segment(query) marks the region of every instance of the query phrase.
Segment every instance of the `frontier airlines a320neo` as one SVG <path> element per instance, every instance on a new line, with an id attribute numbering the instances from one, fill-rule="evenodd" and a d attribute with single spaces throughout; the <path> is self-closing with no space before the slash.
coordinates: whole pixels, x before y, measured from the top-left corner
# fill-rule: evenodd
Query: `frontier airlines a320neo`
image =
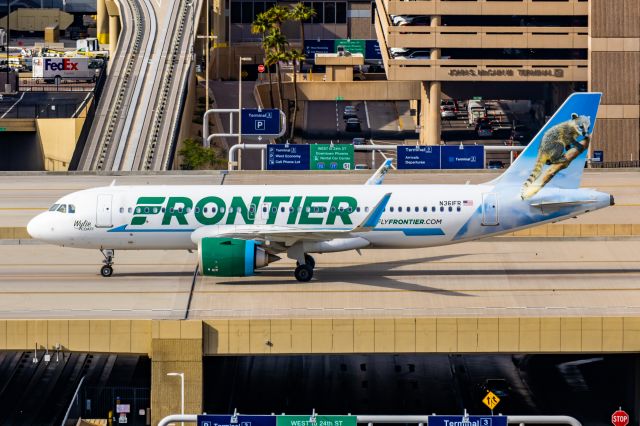
<path id="1" fill-rule="evenodd" d="M 149 186 L 109 186 L 80 191 L 62 197 L 49 210 L 32 219 L 27 230 L 33 238 L 61 246 L 101 250 L 105 258 L 100 274 L 111 277 L 114 250 L 198 249 L 200 274 L 215 276 L 247 276 L 285 255 L 297 261 L 294 277 L 300 281 L 312 280 L 315 262 L 311 254 L 352 250 L 430 247 L 474 240 L 560 220 L 612 205 L 614 197 L 605 193 L 579 187 L 601 95 L 597 93 L 579 93 L 570 96 L 517 159 L 502 175 L 492 181 L 477 185 L 337 185 Z M 372 183 L 381 183 L 383 172 Z"/>

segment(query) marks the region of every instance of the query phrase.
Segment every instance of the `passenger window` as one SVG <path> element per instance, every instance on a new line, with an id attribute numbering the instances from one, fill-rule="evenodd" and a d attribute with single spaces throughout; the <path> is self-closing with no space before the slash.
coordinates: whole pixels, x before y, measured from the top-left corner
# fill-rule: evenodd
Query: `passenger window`
<path id="1" fill-rule="evenodd" d="M 204 207 L 203 210 L 204 213 L 207 213 L 208 211 L 208 207 Z"/>
<path id="2" fill-rule="evenodd" d="M 178 213 L 182 213 L 183 211 L 183 207 L 179 207 L 178 209 Z"/>
<path id="3" fill-rule="evenodd" d="M 130 207 L 127 209 L 128 213 L 132 213 L 132 211 L 133 211 L 131 207 Z M 163 207 L 163 211 L 164 213 L 164 209 Z"/>
<path id="4" fill-rule="evenodd" d="M 225 207 L 220 207 L 220 210 L 218 210 L 222 213 L 226 212 L 225 211 Z M 215 208 L 212 208 L 212 212 L 216 211 L 215 210 Z"/>
<path id="5" fill-rule="evenodd" d="M 157 207 L 153 207 L 152 210 L 153 213 L 156 214 L 159 212 L 159 208 Z"/>
<path id="6" fill-rule="evenodd" d="M 249 212 L 253 214 L 253 212 L 254 214 L 256 210 L 256 206 L 253 204 L 251 204 L 249 210 Z"/>
<path id="7" fill-rule="evenodd" d="M 234 212 L 234 208 L 232 207 L 231 206 L 228 210 L 229 213 L 233 213 Z"/>
<path id="8" fill-rule="evenodd" d="M 124 213 L 124 209 L 122 206 L 119 210 L 119 211 L 122 215 Z"/>
<path id="9" fill-rule="evenodd" d="M 428 212 L 428 207 L 424 206 L 426 207 L 423 207 L 423 212 Z"/>
<path id="10" fill-rule="evenodd" d="M 415 207 L 415 209 L 414 209 L 416 213 L 419 212 L 419 207 Z"/>
<path id="11" fill-rule="evenodd" d="M 195 207 L 194 210 L 195 213 L 200 213 L 200 209 L 199 207 Z"/>
<path id="12" fill-rule="evenodd" d="M 398 212 L 402 212 L 402 207 L 398 207 Z"/>
<path id="13" fill-rule="evenodd" d="M 361 208 L 360 207 L 356 207 L 356 212 L 358 212 L 358 214 L 361 210 Z"/>
<path id="14" fill-rule="evenodd" d="M 144 213 L 149 213 L 149 208 L 147 207 L 144 208 Z"/>
<path id="15" fill-rule="evenodd" d="M 263 213 L 266 213 L 267 211 L 267 207 L 265 206 L 263 206 Z"/>
<path id="16" fill-rule="evenodd" d="M 66 213 L 66 206 L 65 204 L 61 204 L 58 208 L 57 211 L 62 213 Z"/>
<path id="17" fill-rule="evenodd" d="M 440 212 L 444 212 L 444 207 L 441 206 L 440 208 Z"/>
<path id="18" fill-rule="evenodd" d="M 456 210 L 458 211 L 456 212 L 460 212 L 461 211 L 461 207 L 459 205 Z"/>
<path id="19" fill-rule="evenodd" d="M 449 206 L 448 209 L 449 212 L 452 212 L 453 210 L 452 206 Z"/>
<path id="20" fill-rule="evenodd" d="M 285 207 L 281 207 L 280 211 L 283 212 L 285 212 Z"/>
<path id="21" fill-rule="evenodd" d="M 390 207 L 390 212 L 394 212 L 394 207 Z"/>
<path id="22" fill-rule="evenodd" d="M 365 212 L 369 212 L 369 207 L 367 207 L 369 206 L 365 207 Z"/>
<path id="23" fill-rule="evenodd" d="M 72 213 L 71 214 L 75 213 L 76 209 L 75 210 L 75 205 L 71 204 L 69 204 L 68 207 L 68 213 Z"/>
<path id="24" fill-rule="evenodd" d="M 276 213 L 277 209 L 275 207 L 271 207 L 271 213 Z"/>
<path id="25" fill-rule="evenodd" d="M 161 210 L 162 213 L 165 213 L 166 210 L 165 207 L 162 207 Z"/>
<path id="26" fill-rule="evenodd" d="M 294 211 L 293 207 L 289 207 L 289 212 L 293 212 Z"/>
<path id="27" fill-rule="evenodd" d="M 174 208 L 170 208 L 170 213 L 174 213 Z M 140 212 L 138 210 L 140 209 L 136 209 L 136 212 Z"/>
<path id="28" fill-rule="evenodd" d="M 434 206 L 432 206 L 432 212 L 436 212 L 436 207 Z"/>

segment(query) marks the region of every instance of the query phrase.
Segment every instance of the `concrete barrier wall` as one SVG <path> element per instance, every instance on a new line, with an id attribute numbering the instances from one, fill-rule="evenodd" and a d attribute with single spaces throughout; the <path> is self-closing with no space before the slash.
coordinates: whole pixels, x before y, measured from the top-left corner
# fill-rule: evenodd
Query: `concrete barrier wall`
<path id="1" fill-rule="evenodd" d="M 595 317 L 539 318 L 442 318 L 326 319 L 230 320 L 204 320 L 204 355 L 254 354 L 361 353 L 448 353 L 463 352 L 467 353 L 622 352 L 635 352 L 640 350 L 640 318 Z"/>

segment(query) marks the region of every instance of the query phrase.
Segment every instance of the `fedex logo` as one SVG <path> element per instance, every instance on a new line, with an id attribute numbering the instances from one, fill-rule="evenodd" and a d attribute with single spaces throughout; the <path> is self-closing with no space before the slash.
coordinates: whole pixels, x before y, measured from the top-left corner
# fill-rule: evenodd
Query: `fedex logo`
<path id="1" fill-rule="evenodd" d="M 45 69 L 55 71 L 78 71 L 78 62 L 72 62 L 72 60 L 68 58 L 64 58 L 61 62 L 55 62 L 51 60 L 45 61 Z"/>

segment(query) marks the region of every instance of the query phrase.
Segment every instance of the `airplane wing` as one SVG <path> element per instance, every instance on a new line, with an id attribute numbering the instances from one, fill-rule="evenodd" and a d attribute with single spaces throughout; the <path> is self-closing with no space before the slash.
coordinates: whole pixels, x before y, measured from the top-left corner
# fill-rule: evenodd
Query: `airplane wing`
<path id="1" fill-rule="evenodd" d="M 366 181 L 365 185 L 378 185 L 383 183 L 384 177 L 391 167 L 393 160 L 388 158 L 373 175 Z"/>
<path id="2" fill-rule="evenodd" d="M 375 228 L 392 194 L 386 193 L 361 223 L 350 229 L 312 228 L 302 228 L 290 226 L 274 225 L 241 225 L 229 226 L 228 232 L 225 227 L 211 226 L 201 227 L 192 233 L 191 240 L 197 244 L 202 238 L 231 238 L 249 240 L 281 242 L 288 246 L 300 241 L 325 241 L 348 236 L 352 233 L 369 232 Z"/>

